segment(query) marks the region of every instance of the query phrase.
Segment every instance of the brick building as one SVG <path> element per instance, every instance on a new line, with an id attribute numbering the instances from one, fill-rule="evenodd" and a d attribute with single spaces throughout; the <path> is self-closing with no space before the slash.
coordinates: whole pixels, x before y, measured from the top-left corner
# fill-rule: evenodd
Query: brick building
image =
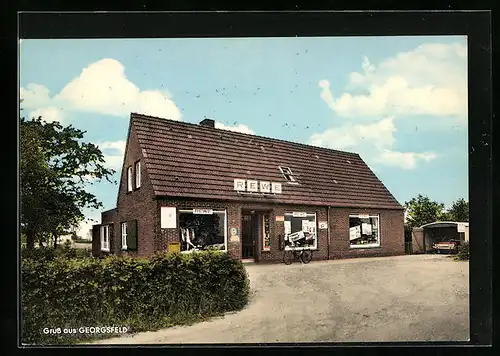
<path id="1" fill-rule="evenodd" d="M 333 150 L 225 130 L 215 129 L 213 120 L 205 119 L 198 125 L 141 115 L 132 113 L 129 128 L 116 208 L 102 213 L 101 224 L 93 226 L 93 254 L 98 255 L 110 253 L 148 256 L 160 251 L 190 251 L 209 248 L 224 250 L 235 258 L 259 261 L 282 261 L 283 249 L 313 249 L 313 259 L 327 259 L 404 254 L 404 209 L 357 154 Z"/>

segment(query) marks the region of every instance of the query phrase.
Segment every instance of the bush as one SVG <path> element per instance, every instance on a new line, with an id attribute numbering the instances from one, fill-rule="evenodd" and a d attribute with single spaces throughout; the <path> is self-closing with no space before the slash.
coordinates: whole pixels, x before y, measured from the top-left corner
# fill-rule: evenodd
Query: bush
<path id="1" fill-rule="evenodd" d="M 469 242 L 464 242 L 459 246 L 458 250 L 457 257 L 458 260 L 469 260 L 470 255 L 469 250 Z"/>
<path id="2" fill-rule="evenodd" d="M 79 333 L 78 328 L 84 326 L 126 326 L 131 333 L 191 322 L 241 309 L 247 304 L 249 295 L 249 280 L 242 263 L 221 252 L 210 251 L 187 254 L 160 254 L 148 259 L 120 256 L 111 256 L 104 258 L 74 258 L 62 253 L 58 255 L 43 250 L 38 252 L 43 258 L 23 256 L 21 267 L 22 287 L 21 291 L 22 329 L 22 342 L 26 344 L 67 344 L 94 339 L 99 336 Z M 43 328 L 60 328 L 60 334 L 44 334 Z M 69 334 L 63 331 L 76 331 Z"/>

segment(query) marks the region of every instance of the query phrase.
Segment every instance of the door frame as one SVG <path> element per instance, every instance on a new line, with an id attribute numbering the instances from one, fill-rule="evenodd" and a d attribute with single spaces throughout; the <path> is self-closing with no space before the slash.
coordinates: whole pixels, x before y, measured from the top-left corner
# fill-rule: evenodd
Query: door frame
<path id="1" fill-rule="evenodd" d="M 242 236 L 241 241 L 241 254 L 240 254 L 242 261 L 249 262 L 253 261 L 255 262 L 259 262 L 262 256 L 263 232 L 263 216 L 266 214 L 273 215 L 273 209 L 269 207 L 265 207 L 261 207 L 249 208 L 241 208 L 241 222 L 243 225 L 243 218 L 244 215 L 252 215 L 253 218 L 252 221 L 254 225 L 252 226 L 253 232 L 253 238 L 254 242 L 253 247 L 253 258 L 243 258 L 243 226 L 241 225 Z"/>
<path id="2" fill-rule="evenodd" d="M 259 229 L 259 218 L 258 220 L 259 212 L 252 210 L 242 210 L 241 217 L 241 260 L 250 262 L 258 260 L 257 251 L 258 253 Z M 245 223 L 244 216 L 251 216 L 250 221 L 246 222 L 250 225 L 250 229 L 252 244 L 252 257 L 244 257 L 243 254 L 244 237 L 243 236 L 245 230 L 243 224 Z"/>

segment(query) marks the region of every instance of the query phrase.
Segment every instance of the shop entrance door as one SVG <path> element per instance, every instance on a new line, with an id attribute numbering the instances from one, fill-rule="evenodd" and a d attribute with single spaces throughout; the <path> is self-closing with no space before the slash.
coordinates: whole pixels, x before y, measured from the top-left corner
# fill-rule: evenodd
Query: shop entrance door
<path id="1" fill-rule="evenodd" d="M 254 259 L 255 257 L 256 235 L 258 232 L 257 226 L 258 220 L 257 218 L 259 216 L 255 214 L 244 213 L 242 216 L 242 259 Z"/>

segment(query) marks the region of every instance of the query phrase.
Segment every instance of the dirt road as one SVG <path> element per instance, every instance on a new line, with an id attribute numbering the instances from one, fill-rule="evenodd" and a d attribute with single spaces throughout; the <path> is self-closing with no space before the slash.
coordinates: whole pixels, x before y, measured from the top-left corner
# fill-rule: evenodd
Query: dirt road
<path id="1" fill-rule="evenodd" d="M 267 265 L 250 264 L 246 266 L 250 276 L 252 291 L 251 301 L 245 310 L 191 326 L 178 327 L 99 341 L 98 344 L 153 344 L 313 342 L 394 341 L 464 341 L 469 339 L 469 282 L 468 262 L 457 262 L 445 256 L 427 255 L 411 255 L 407 256 L 312 262 L 306 266 L 298 263 L 287 266 L 283 264 Z"/>

